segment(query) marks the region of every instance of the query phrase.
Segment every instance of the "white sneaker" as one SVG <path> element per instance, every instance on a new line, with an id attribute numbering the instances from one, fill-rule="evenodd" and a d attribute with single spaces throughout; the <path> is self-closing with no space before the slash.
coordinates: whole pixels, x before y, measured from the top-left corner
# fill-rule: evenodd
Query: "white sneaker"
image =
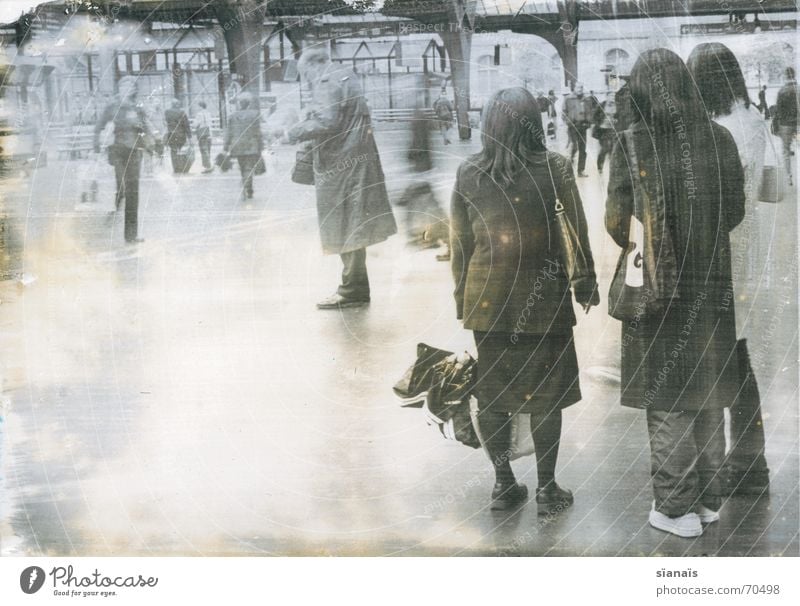
<path id="1" fill-rule="evenodd" d="M 696 512 L 702 524 L 708 524 L 713 523 L 719 521 L 720 517 L 718 511 L 714 511 L 708 508 L 703 505 L 698 505 Z"/>
<path id="2" fill-rule="evenodd" d="M 649 517 L 649 521 L 650 525 L 657 529 L 685 538 L 690 538 L 702 535 L 703 530 L 700 518 L 697 513 L 691 512 L 675 518 L 670 517 L 657 511 L 653 508 L 650 512 Z"/>

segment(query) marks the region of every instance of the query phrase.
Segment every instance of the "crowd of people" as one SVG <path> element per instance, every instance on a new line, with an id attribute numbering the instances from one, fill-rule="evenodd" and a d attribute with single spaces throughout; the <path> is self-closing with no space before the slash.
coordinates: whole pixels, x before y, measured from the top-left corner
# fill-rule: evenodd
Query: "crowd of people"
<path id="1" fill-rule="evenodd" d="M 771 115 L 783 145 L 784 166 L 790 180 L 799 95 L 791 68 L 772 112 L 759 92 L 759 112 L 749 96 L 737 58 L 721 43 L 695 47 L 686 63 L 671 50 L 660 48 L 641 53 L 623 88 L 599 101 L 578 83 L 561 108 L 570 143 L 569 157 L 547 149 L 555 134 L 557 98 L 553 92 L 537 96 L 520 87 L 498 90 L 484 106 L 481 119 L 481 149 L 458 167 L 450 208 L 449 244 L 457 318 L 473 333 L 478 355 L 477 396 L 481 429 L 496 477 L 490 501 L 495 510 L 519 506 L 528 499 L 527 487 L 517 482 L 508 456 L 512 415 L 529 412 L 537 467 L 536 503 L 541 514 L 572 505 L 574 495 L 555 481 L 562 428 L 562 410 L 582 400 L 573 328 L 576 323 L 572 297 L 587 313 L 600 302 L 585 216 L 575 176 L 585 177 L 587 130 L 600 142 L 596 169 L 609 171 L 604 225 L 621 251 L 608 308 L 621 321 L 621 404 L 645 411 L 650 444 L 653 502 L 648 521 L 653 527 L 683 537 L 700 536 L 705 525 L 718 521 L 723 496 L 761 495 L 769 491 L 763 419 L 746 349 L 747 327 L 734 307 L 748 303 L 757 269 L 737 261 L 750 258 L 765 152 L 772 140 L 764 118 Z M 261 130 L 258 106 L 249 94 L 241 94 L 224 135 L 223 156 L 236 158 L 242 175 L 242 196 L 249 199 L 266 137 L 309 145 L 323 254 L 339 254 L 343 267 L 340 287 L 317 307 L 336 310 L 367 305 L 371 298 L 366 249 L 398 232 L 365 98 L 350 69 L 333 63 L 323 49 L 304 51 L 297 67 L 313 93 L 303 119 L 289 127 Z M 135 82 L 123 78 L 118 99 L 101 115 L 95 133 L 113 119 L 115 140 L 108 153 L 117 175 L 117 204 L 125 203 L 125 241 L 137 242 L 138 178 L 142 152 L 151 148 L 145 117 L 135 103 Z M 182 152 L 191 136 L 190 121 L 178 105 L 167 111 L 167 144 L 175 172 L 181 172 Z M 589 274 L 573 281 L 562 240 L 554 236 L 564 215 L 570 223 Z M 210 117 L 203 105 L 195 123 L 205 171 L 210 171 Z M 453 109 L 444 92 L 432 107 L 444 144 L 449 144 Z M 425 149 L 429 128 L 414 134 L 409 160 L 421 174 L 431 168 Z M 724 408 L 731 408 L 730 438 L 726 445 Z"/>

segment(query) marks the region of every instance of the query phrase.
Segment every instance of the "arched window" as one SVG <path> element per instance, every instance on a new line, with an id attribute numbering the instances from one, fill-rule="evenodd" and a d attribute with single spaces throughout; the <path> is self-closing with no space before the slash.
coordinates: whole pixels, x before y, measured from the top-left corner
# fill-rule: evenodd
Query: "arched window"
<path id="1" fill-rule="evenodd" d="M 615 48 L 606 52 L 605 58 L 606 68 L 612 73 L 626 73 L 630 66 L 630 56 L 624 49 Z"/>

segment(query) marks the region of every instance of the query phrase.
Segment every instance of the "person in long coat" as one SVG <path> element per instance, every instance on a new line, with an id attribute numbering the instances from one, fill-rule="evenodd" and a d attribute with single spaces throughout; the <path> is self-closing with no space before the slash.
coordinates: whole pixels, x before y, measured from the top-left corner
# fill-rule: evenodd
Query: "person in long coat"
<path id="1" fill-rule="evenodd" d="M 185 172 L 182 161 L 178 152 L 190 140 L 191 134 L 191 126 L 187 114 L 184 112 L 178 99 L 171 100 L 171 107 L 165 111 L 165 122 L 167 130 L 166 137 L 166 144 L 170 149 L 173 172 L 178 173 Z"/>
<path id="2" fill-rule="evenodd" d="M 337 292 L 317 304 L 319 309 L 338 309 L 368 304 L 371 296 L 366 264 L 366 247 L 383 241 L 398 231 L 388 198 L 383 171 L 373 133 L 368 106 L 356 77 L 351 70 L 333 65 L 327 53 L 320 49 L 310 49 L 301 56 L 298 67 L 302 76 L 312 87 L 312 102 L 306 119 L 289 130 L 287 134 L 291 141 L 313 141 L 313 159 L 318 217 L 323 253 L 340 255 L 344 268 Z"/>
<path id="3" fill-rule="evenodd" d="M 256 166 L 261 159 L 261 155 L 264 148 L 263 137 L 261 127 L 261 117 L 259 109 L 255 105 L 253 97 L 249 92 L 242 92 L 237 99 L 238 109 L 229 118 L 223 141 L 223 149 L 224 153 L 236 158 L 239 166 L 242 180 L 241 200 L 252 199 L 254 194 L 253 185 L 253 178 Z"/>
<path id="4" fill-rule="evenodd" d="M 144 241 L 138 237 L 138 220 L 139 182 L 143 150 L 152 153 L 152 130 L 143 107 L 138 100 L 138 83 L 134 75 L 121 78 L 118 86 L 120 94 L 104 108 L 94 127 L 94 153 L 100 153 L 100 135 L 109 121 L 114 123 L 114 142 L 108 149 L 109 161 L 114 167 L 117 187 L 115 205 L 118 210 L 123 200 L 125 204 L 124 217 L 124 237 L 127 244 L 135 244 Z"/>
<path id="5" fill-rule="evenodd" d="M 693 49 L 687 61 L 706 110 L 715 121 L 729 131 L 735 141 L 743 169 L 746 206 L 744 219 L 730 234 L 733 285 L 732 298 L 735 302 L 737 334 L 739 339 L 751 339 L 755 338 L 754 321 L 756 298 L 764 271 L 764 267 L 758 267 L 757 260 L 763 257 L 761 250 L 758 195 L 761 184 L 765 150 L 770 137 L 766 124 L 750 101 L 742 70 L 733 52 L 722 43 L 702 43 Z M 748 383 L 730 407 L 730 442 L 726 462 L 725 484 L 727 493 L 759 495 L 769 490 L 769 472 L 765 455 L 765 441 L 764 426 L 756 380 L 748 364 L 742 364 L 740 371 Z M 740 354 L 744 356 L 746 346 L 740 345 Z"/>
<path id="6" fill-rule="evenodd" d="M 480 431 L 496 474 L 491 499 L 492 509 L 505 509 L 526 501 L 527 489 L 516 481 L 508 458 L 511 415 L 529 412 L 537 462 L 537 502 L 539 515 L 570 506 L 574 500 L 571 492 L 557 485 L 555 475 L 562 424 L 562 410 L 581 399 L 578 364 L 572 330 L 576 322 L 556 218 L 557 200 L 561 202 L 581 241 L 592 275 L 573 285 L 575 298 L 586 310 L 599 303 L 585 216 L 569 159 L 546 150 L 541 115 L 535 97 L 522 87 L 501 90 L 487 102 L 482 118 L 482 150 L 459 166 L 451 203 L 451 260 L 457 316 L 474 335 L 478 353 L 477 394 Z"/>
<path id="7" fill-rule="evenodd" d="M 645 269 L 655 273 L 666 267 L 675 267 L 674 281 L 663 289 L 672 296 L 660 301 L 666 311 L 653 313 L 651 305 L 622 325 L 621 356 L 621 404 L 646 410 L 651 452 L 651 473 L 655 500 L 649 518 L 653 527 L 685 537 L 702 535 L 702 523 L 717 521 L 722 489 L 720 472 L 724 457 L 723 409 L 733 401 L 738 388 L 735 323 L 732 296 L 729 232 L 743 220 L 745 203 L 742 168 L 734 141 L 729 132 L 706 116 L 687 67 L 679 57 L 665 48 L 643 52 L 633 69 L 629 84 L 632 103 L 639 111 L 639 118 L 629 129 L 635 149 L 629 149 L 626 132 L 612 154 L 605 221 L 608 233 L 620 247 L 627 248 L 633 236 L 634 190 L 638 175 L 642 190 L 664 214 L 661 224 L 637 210 L 636 222 L 653 221 L 653 233 L 670 237 L 675 258 L 643 259 Z M 632 163 L 634 151 L 639 165 Z"/>

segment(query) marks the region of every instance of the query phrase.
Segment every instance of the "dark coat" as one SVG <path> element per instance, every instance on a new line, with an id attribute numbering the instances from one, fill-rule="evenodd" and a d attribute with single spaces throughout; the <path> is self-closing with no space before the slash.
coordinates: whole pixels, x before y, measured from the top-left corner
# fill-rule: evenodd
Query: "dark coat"
<path id="1" fill-rule="evenodd" d="M 672 140 L 678 160 L 673 166 L 665 153 L 657 154 L 647 128 L 639 122 L 632 125 L 642 184 L 652 198 L 656 196 L 656 183 L 666 184 L 664 197 L 666 224 L 673 242 L 678 270 L 677 296 L 663 314 L 651 314 L 622 324 L 621 376 L 622 404 L 631 407 L 670 411 L 684 410 L 691 411 L 729 406 L 738 384 L 734 306 L 732 291 L 729 233 L 744 217 L 745 204 L 743 171 L 736 146 L 730 133 L 719 125 L 706 123 L 687 129 L 683 138 Z M 612 156 L 606 213 L 606 230 L 620 247 L 627 246 L 633 203 L 633 167 L 629 166 L 630 155 L 625 138 L 621 136 Z"/>
<path id="2" fill-rule="evenodd" d="M 152 135 L 145 111 L 142 106 L 130 100 L 122 100 L 117 97 L 106 105 L 95 125 L 94 132 L 94 141 L 95 147 L 99 147 L 99 141 L 100 135 L 108 123 L 114 121 L 114 144 L 127 149 L 140 149 L 148 147 Z"/>
<path id="3" fill-rule="evenodd" d="M 313 156 L 318 217 L 322 247 L 325 254 L 336 254 L 353 251 L 381 242 L 398 231 L 388 198 L 382 167 L 373 134 L 368 106 L 358 83 L 351 71 L 329 67 L 324 76 L 314 85 L 313 102 L 307 119 L 291 129 L 290 137 L 301 141 L 314 140 Z"/>
<path id="4" fill-rule="evenodd" d="M 170 108 L 165 111 L 165 120 L 167 131 L 167 139 L 166 144 L 172 148 L 178 148 L 183 147 L 191 136 L 191 128 L 189 120 L 185 112 L 178 108 Z"/>
<path id="5" fill-rule="evenodd" d="M 228 120 L 223 143 L 224 150 L 234 157 L 260 155 L 264 147 L 260 121 L 260 113 L 258 109 L 245 108 L 232 113 Z"/>
<path id="6" fill-rule="evenodd" d="M 569 334 L 576 321 L 568 281 L 562 261 L 555 211 L 556 189 L 591 261 L 586 222 L 581 201 L 569 161 L 556 153 L 539 153 L 513 185 L 503 188 L 484 175 L 479 181 L 480 171 L 468 160 L 459 167 L 451 203 L 451 265 L 456 286 L 454 292 L 458 318 L 464 320 L 464 327 L 475 331 L 538 334 L 558 333 Z M 585 299 L 592 293 L 575 293 L 578 300 Z"/>

